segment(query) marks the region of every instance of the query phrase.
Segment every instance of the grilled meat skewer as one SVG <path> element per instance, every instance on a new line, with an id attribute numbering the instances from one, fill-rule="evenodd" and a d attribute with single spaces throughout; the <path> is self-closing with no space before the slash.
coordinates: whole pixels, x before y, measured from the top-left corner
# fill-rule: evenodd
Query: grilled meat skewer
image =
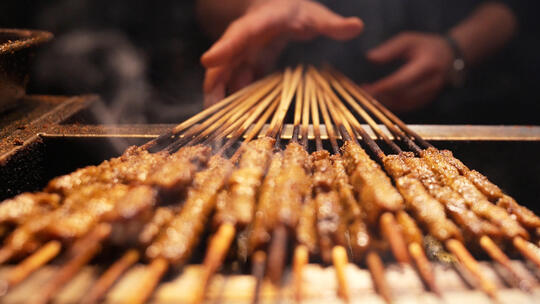
<path id="1" fill-rule="evenodd" d="M 395 212 L 402 209 L 404 201 L 400 194 L 393 186 L 390 180 L 377 163 L 372 160 L 360 146 L 350 141 L 346 141 L 342 147 L 343 156 L 345 167 L 350 177 L 350 181 L 357 193 L 358 200 L 362 205 L 366 213 L 369 224 L 375 224 L 382 213 L 386 211 Z"/>
<path id="2" fill-rule="evenodd" d="M 332 248 L 337 245 L 344 246 L 346 242 L 345 238 L 346 230 L 346 224 L 344 221 L 344 217 L 339 195 L 334 189 L 334 181 L 336 177 L 329 153 L 324 150 L 311 153 L 311 162 L 313 170 L 313 186 L 315 206 L 317 214 L 317 231 L 319 238 L 319 244 L 321 251 L 321 256 L 324 262 L 329 263 L 332 261 Z"/>

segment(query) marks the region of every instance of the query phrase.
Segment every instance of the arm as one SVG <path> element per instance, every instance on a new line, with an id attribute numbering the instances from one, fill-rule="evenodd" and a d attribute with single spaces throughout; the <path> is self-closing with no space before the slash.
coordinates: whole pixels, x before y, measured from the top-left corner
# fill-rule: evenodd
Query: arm
<path id="1" fill-rule="evenodd" d="M 367 53 L 369 60 L 376 63 L 387 63 L 399 59 L 405 60 L 405 64 L 395 72 L 371 84 L 365 85 L 368 91 L 394 110 L 401 111 L 408 111 L 421 107 L 434 99 L 449 80 L 449 75 L 455 55 L 452 48 L 446 40 L 440 35 L 428 33 L 408 32 L 396 36 Z M 503 4 L 495 2 L 488 2 L 477 7 L 470 16 L 450 30 L 449 34 L 456 42 L 468 65 L 473 66 L 494 53 L 506 44 L 516 32 L 517 24 L 516 18 L 511 10 Z"/>
<path id="2" fill-rule="evenodd" d="M 492 54 L 504 46 L 513 36 L 517 29 L 517 21 L 513 12 L 505 5 L 501 3 L 494 2 L 480 5 L 469 17 L 462 22 L 451 29 L 449 33 L 456 41 L 461 49 L 468 64 L 473 65 L 478 63 L 484 58 Z"/>

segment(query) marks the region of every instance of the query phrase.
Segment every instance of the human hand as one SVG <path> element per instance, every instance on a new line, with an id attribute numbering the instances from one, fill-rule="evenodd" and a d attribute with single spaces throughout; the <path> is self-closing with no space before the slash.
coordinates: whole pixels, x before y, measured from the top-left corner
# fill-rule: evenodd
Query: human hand
<path id="1" fill-rule="evenodd" d="M 405 60 L 404 64 L 395 72 L 373 83 L 364 85 L 365 90 L 393 110 L 402 112 L 409 111 L 422 107 L 434 99 L 447 82 L 447 78 L 453 61 L 454 55 L 451 48 L 443 37 L 434 34 L 407 32 L 394 37 L 368 52 L 367 57 L 372 62 L 381 64 L 390 62 L 399 59 Z"/>
<path id="2" fill-rule="evenodd" d="M 321 35 L 337 40 L 346 40 L 357 36 L 363 30 L 363 24 L 361 20 L 355 17 L 344 18 L 332 12 L 321 4 L 308 0 L 268 0 L 256 2 L 248 9 L 244 15 L 230 24 L 221 37 L 200 59 L 206 70 L 203 88 L 205 95 L 205 108 L 223 98 L 227 89 L 234 91 L 250 83 L 256 77 L 268 71 L 281 51 L 290 40 L 309 40 Z"/>

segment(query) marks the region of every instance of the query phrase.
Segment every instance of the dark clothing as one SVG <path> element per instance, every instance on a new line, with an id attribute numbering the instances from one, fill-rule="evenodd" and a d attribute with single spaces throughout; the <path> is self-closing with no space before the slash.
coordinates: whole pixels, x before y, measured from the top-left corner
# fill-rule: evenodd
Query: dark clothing
<path id="1" fill-rule="evenodd" d="M 39 28 L 52 31 L 57 37 L 40 56 L 31 80 L 31 92 L 55 94 L 99 93 L 111 109 L 111 121 L 134 122 L 177 122 L 198 112 L 202 107 L 201 85 L 204 73 L 198 58 L 211 43 L 198 28 L 193 11 L 193 1 L 170 1 L 121 0 L 115 1 L 91 0 L 32 1 L 28 0 L 1 0 L 0 5 L 0 27 Z M 514 41 L 497 55 L 470 71 L 469 79 L 464 89 L 447 89 L 427 108 L 411 114 L 400 114 L 409 123 L 539 124 L 540 96 L 537 92 L 540 72 L 540 42 L 537 37 L 539 21 L 536 14 L 540 5 L 534 0 L 507 1 L 513 6 L 521 24 L 520 32 Z M 382 67 L 369 64 L 365 59 L 365 52 L 404 30 L 443 33 L 468 15 L 482 1 L 474 0 L 322 0 L 329 8 L 345 16 L 358 16 L 365 21 L 365 34 L 349 42 L 338 42 L 323 38 L 307 43 L 295 43 L 286 49 L 281 58 L 280 65 L 295 65 L 300 62 L 320 64 L 329 63 L 359 83 L 377 80 L 399 67 L 400 61 Z"/>

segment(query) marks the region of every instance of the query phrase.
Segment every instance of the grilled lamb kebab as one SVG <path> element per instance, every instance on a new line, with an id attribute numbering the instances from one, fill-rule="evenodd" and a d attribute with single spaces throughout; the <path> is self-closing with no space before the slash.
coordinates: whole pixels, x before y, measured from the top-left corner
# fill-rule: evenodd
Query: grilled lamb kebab
<path id="1" fill-rule="evenodd" d="M 77 190 L 79 186 L 98 183 L 147 184 L 156 187 L 163 192 L 172 192 L 176 194 L 182 190 L 191 183 L 194 174 L 202 164 L 206 163 L 210 155 L 210 148 L 202 145 L 183 147 L 171 155 L 164 152 L 150 153 L 137 147 L 129 147 L 122 156 L 104 162 L 97 166 L 91 166 L 80 169 L 72 173 L 51 180 L 46 188 L 46 192 L 67 193 Z"/>
<path id="2" fill-rule="evenodd" d="M 451 151 L 447 150 L 438 150 L 434 148 L 428 148 L 425 153 L 438 153 L 444 156 L 445 160 L 451 164 L 459 170 L 460 174 L 464 176 L 475 185 L 477 189 L 481 191 L 490 201 L 507 210 L 507 212 L 515 216 L 518 222 L 526 228 L 533 230 L 540 228 L 540 218 L 527 208 L 518 204 L 513 198 L 503 193 L 503 191 L 497 186 L 488 180 L 488 178 L 475 170 L 471 170 L 458 159 L 454 157 Z"/>
<path id="3" fill-rule="evenodd" d="M 293 142 L 288 144 L 283 154 L 283 162 L 281 171 L 276 178 L 276 191 L 275 191 L 277 211 L 277 221 L 292 231 L 294 231 L 298 223 L 299 215 L 303 204 L 311 189 L 311 181 L 308 174 L 309 170 L 309 155 L 302 146 Z"/>
<path id="4" fill-rule="evenodd" d="M 217 211 L 213 221 L 220 226 L 210 242 L 203 264 L 203 273 L 201 277 L 199 288 L 196 292 L 198 301 L 202 301 L 207 283 L 221 264 L 227 253 L 238 228 L 244 230 L 238 234 L 238 255 L 245 261 L 248 255 L 248 240 L 246 227 L 252 222 L 256 207 L 257 195 L 263 179 L 271 160 L 275 140 L 269 137 L 265 137 L 247 143 L 243 148 L 237 168 L 233 171 L 223 190 L 217 195 Z"/>
<path id="5" fill-rule="evenodd" d="M 415 158 L 413 154 L 409 152 L 404 152 L 398 155 L 389 155 L 384 159 L 385 166 L 389 171 L 394 172 L 396 176 L 412 175 L 422 182 L 422 183 L 431 195 L 444 205 L 446 211 L 459 226 L 463 231 L 468 240 L 475 240 L 478 235 L 487 235 L 495 237 L 499 236 L 500 232 L 497 227 L 479 217 L 466 206 L 463 198 L 449 187 L 442 185 L 437 177 L 423 160 L 419 158 Z"/>
<path id="6" fill-rule="evenodd" d="M 276 224 L 277 211 L 277 207 L 274 200 L 275 199 L 276 185 L 276 178 L 280 173 L 282 166 L 283 157 L 282 153 L 279 152 L 274 154 L 271 161 L 266 175 L 259 191 L 259 196 L 251 231 L 250 230 L 248 251 L 251 254 L 257 250 L 261 249 L 267 245 L 271 238 L 271 233 Z M 309 231 L 306 237 L 310 238 Z"/>
<path id="7" fill-rule="evenodd" d="M 0 226 L 16 226 L 21 224 L 30 217 L 46 213 L 59 207 L 61 202 L 61 196 L 53 193 L 39 192 L 37 193 L 25 193 L 18 195 L 14 198 L 8 199 L 0 203 Z"/>
<path id="8" fill-rule="evenodd" d="M 295 142 L 290 142 L 283 153 L 283 161 L 281 170 L 275 179 L 275 190 L 273 194 L 274 206 L 276 212 L 270 212 L 270 216 L 275 216 L 275 220 L 271 220 L 271 223 L 275 225 L 268 230 L 272 232 L 272 242 L 269 247 L 268 260 L 267 264 L 272 266 L 267 268 L 267 275 L 274 284 L 280 282 L 285 261 L 285 257 L 288 235 L 294 233 L 298 227 L 299 221 L 303 206 L 307 200 L 311 195 L 311 183 L 309 163 L 309 155 L 302 146 Z"/>
<path id="9" fill-rule="evenodd" d="M 196 172 L 192 187 L 189 188 L 186 200 L 180 212 L 163 228 L 158 236 L 146 250 L 146 256 L 150 259 L 163 258 L 173 265 L 181 265 L 189 259 L 194 248 L 198 242 L 210 214 L 214 209 L 216 201 L 216 196 L 220 189 L 224 186 L 233 166 L 230 161 L 218 155 L 211 157 L 207 170 Z"/>
<path id="10" fill-rule="evenodd" d="M 60 206 L 44 214 L 40 214 L 30 217 L 15 230 L 6 241 L 6 247 L 13 251 L 22 253 L 32 250 L 44 240 L 53 239 L 72 240 L 85 234 L 100 221 L 118 222 L 123 221 L 126 226 L 136 227 L 135 223 L 139 221 L 146 222 L 155 203 L 155 194 L 152 187 L 144 185 L 129 186 L 122 183 L 102 183 L 103 179 L 97 178 L 95 183 L 82 183 L 82 179 L 88 181 L 90 177 L 79 173 L 75 179 L 73 175 L 67 175 L 56 179 L 50 183 L 48 189 L 56 189 L 65 195 Z M 174 177 L 181 179 L 195 171 L 207 157 L 207 148 L 199 146 L 183 149 L 174 154 L 170 162 L 178 161 L 185 164 L 181 159 L 188 159 L 191 165 L 184 167 L 185 173 L 176 172 L 170 175 L 169 182 L 174 181 Z M 102 173 L 112 178 L 116 174 L 121 180 L 126 181 L 127 172 L 134 172 L 133 168 L 143 169 L 151 172 L 138 172 L 137 177 L 140 181 L 144 180 L 149 181 L 157 174 L 161 174 L 163 167 L 155 168 L 156 164 L 154 157 L 148 157 L 139 161 L 139 167 L 134 164 L 132 169 L 126 169 L 125 162 L 120 164 L 116 173 Z M 132 240 L 138 234 L 135 232 L 130 234 Z M 120 224 L 113 227 L 120 228 L 126 228 Z M 183 183 L 178 183 L 179 187 L 183 188 Z M 112 166 L 107 170 L 113 170 Z M 123 233 L 115 233 L 116 236 Z"/>
<path id="11" fill-rule="evenodd" d="M 390 165 L 388 160 L 393 159 L 387 157 L 384 162 L 385 168 L 394 179 L 398 189 L 403 196 L 408 210 L 413 213 L 416 219 L 436 238 L 440 241 L 445 241 L 449 239 L 454 238 L 461 240 L 462 238 L 460 231 L 454 223 L 446 217 L 444 206 L 432 196 L 428 192 L 422 183 L 414 175 L 407 172 L 408 167 L 406 165 L 396 170 L 397 166 Z"/>
<path id="12" fill-rule="evenodd" d="M 313 170 L 313 190 L 317 216 L 317 230 L 319 238 L 319 244 L 321 251 L 321 257 L 325 263 L 331 263 L 332 257 L 332 248 L 337 245 L 345 246 L 346 225 L 339 195 L 334 186 L 336 175 L 328 151 L 322 150 L 311 154 L 311 162 Z"/>
<path id="13" fill-rule="evenodd" d="M 443 183 L 448 186 L 461 195 L 470 209 L 479 216 L 488 220 L 499 228 L 506 238 L 512 239 L 516 236 L 520 236 L 528 239 L 529 236 L 526 230 L 502 208 L 489 202 L 484 194 L 476 188 L 474 184 L 468 179 L 460 174 L 457 168 L 450 164 L 443 155 L 432 149 L 427 149 L 422 152 L 422 157 Z"/>
<path id="14" fill-rule="evenodd" d="M 248 142 L 239 160 L 238 167 L 231 175 L 227 184 L 228 188 L 228 196 L 224 203 L 219 205 L 215 219 L 216 224 L 222 224 L 226 222 L 233 223 L 241 228 L 245 227 L 252 222 L 255 211 L 258 191 L 271 161 L 272 152 L 275 141 L 273 138 L 267 137 Z"/>
<path id="15" fill-rule="evenodd" d="M 364 221 L 364 214 L 360 208 L 354 196 L 344 165 L 344 161 L 340 155 L 332 155 L 332 163 L 336 174 L 335 179 L 335 186 L 338 190 L 341 199 L 342 205 L 346 215 L 348 223 L 348 232 L 347 232 L 354 260 L 360 261 L 370 247 L 371 239 L 367 226 Z"/>
<path id="16" fill-rule="evenodd" d="M 372 225 L 376 225 L 381 214 L 386 211 L 395 212 L 403 208 L 403 198 L 393 186 L 389 178 L 375 161 L 372 160 L 360 146 L 351 141 L 346 141 L 342 147 L 342 151 L 345 167 L 350 178 L 350 182 L 357 193 L 358 200 L 366 213 L 368 223 Z"/>

